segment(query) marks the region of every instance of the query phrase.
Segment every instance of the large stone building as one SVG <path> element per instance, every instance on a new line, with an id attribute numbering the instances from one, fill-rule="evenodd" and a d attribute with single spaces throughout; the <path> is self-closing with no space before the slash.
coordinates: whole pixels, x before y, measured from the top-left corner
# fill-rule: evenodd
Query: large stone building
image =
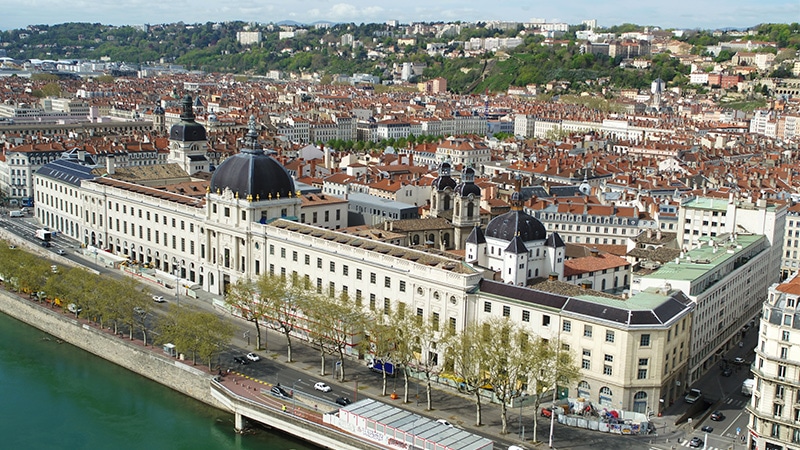
<path id="1" fill-rule="evenodd" d="M 797 381 L 800 377 L 800 326 L 797 313 L 800 306 L 800 278 L 794 277 L 785 283 L 771 285 L 767 299 L 764 303 L 758 331 L 759 339 L 755 352 L 755 363 L 750 367 L 755 381 L 751 400 L 747 409 L 751 416 L 748 425 L 750 444 L 746 448 L 771 449 L 796 448 L 800 442 L 800 387 Z"/>

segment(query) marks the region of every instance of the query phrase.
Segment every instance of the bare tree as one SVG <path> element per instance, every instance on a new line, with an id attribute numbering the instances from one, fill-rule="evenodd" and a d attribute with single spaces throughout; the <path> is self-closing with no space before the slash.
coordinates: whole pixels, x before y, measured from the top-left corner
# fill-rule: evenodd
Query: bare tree
<path id="1" fill-rule="evenodd" d="M 440 333 L 439 328 L 438 316 L 432 314 L 426 319 L 421 316 L 414 316 L 414 320 L 411 323 L 410 341 L 413 347 L 414 363 L 416 370 L 424 374 L 426 381 L 426 395 L 427 409 L 432 410 L 432 378 L 439 375 L 442 371 L 443 365 L 439 365 L 437 347 Z"/>
<path id="2" fill-rule="evenodd" d="M 531 343 L 527 358 L 530 362 L 531 369 L 528 374 L 528 390 L 534 394 L 534 410 L 538 411 L 546 394 L 554 395 L 558 385 L 567 386 L 579 376 L 579 368 L 576 364 L 572 353 L 568 350 L 559 349 L 560 343 L 547 340 L 538 337 Z M 537 441 L 537 421 L 534 419 L 533 441 Z"/>

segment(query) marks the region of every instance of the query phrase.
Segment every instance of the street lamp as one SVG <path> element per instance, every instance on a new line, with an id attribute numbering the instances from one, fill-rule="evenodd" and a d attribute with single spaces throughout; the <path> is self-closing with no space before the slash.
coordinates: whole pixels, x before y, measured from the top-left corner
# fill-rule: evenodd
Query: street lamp
<path id="1" fill-rule="evenodd" d="M 180 281 L 179 273 L 179 269 L 175 266 L 174 272 L 176 288 L 176 301 L 178 306 L 180 306 L 179 291 L 179 279 Z"/>
<path id="2" fill-rule="evenodd" d="M 297 381 L 293 383 L 292 388 L 292 393 L 293 407 L 292 411 L 294 415 L 295 414 L 296 406 L 296 401 L 295 388 L 296 384 L 302 381 L 303 380 L 299 379 Z"/>

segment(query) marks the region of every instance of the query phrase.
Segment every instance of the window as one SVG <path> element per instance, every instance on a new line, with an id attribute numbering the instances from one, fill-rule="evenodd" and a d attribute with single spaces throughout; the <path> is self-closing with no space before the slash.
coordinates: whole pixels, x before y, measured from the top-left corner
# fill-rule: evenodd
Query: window
<path id="1" fill-rule="evenodd" d="M 789 331 L 782 331 L 782 340 L 785 341 L 789 341 L 790 335 Z"/>
<path id="2" fill-rule="evenodd" d="M 648 358 L 639 358 L 638 363 L 639 366 L 643 366 L 648 365 Z"/>
<path id="3" fill-rule="evenodd" d="M 321 258 L 317 258 L 316 263 L 317 268 L 322 269 L 322 260 Z"/>
<path id="4" fill-rule="evenodd" d="M 383 313 L 387 315 L 389 314 L 391 309 L 390 310 L 391 305 L 389 297 L 384 299 Z"/>
<path id="5" fill-rule="evenodd" d="M 342 266 L 343 270 L 343 276 L 348 276 L 349 274 L 349 267 L 348 265 L 344 265 Z"/>
<path id="6" fill-rule="evenodd" d="M 642 334 L 640 338 L 640 345 L 641 347 L 645 347 L 650 346 L 650 335 L 648 334 Z"/>
<path id="7" fill-rule="evenodd" d="M 609 376 L 613 374 L 612 367 L 611 365 L 604 365 L 603 372 L 604 375 L 609 375 Z"/>
<path id="8" fill-rule="evenodd" d="M 449 325 L 451 333 L 456 331 L 456 327 L 457 321 L 456 323 L 456 318 L 452 317 L 450 317 L 449 320 Z"/>
<path id="9" fill-rule="evenodd" d="M 439 313 L 435 312 L 432 315 L 432 327 L 434 331 L 438 331 L 439 329 L 439 323 L 440 317 Z"/>
<path id="10" fill-rule="evenodd" d="M 604 357 L 604 361 L 607 362 L 613 362 L 613 355 L 605 354 Z"/>
<path id="11" fill-rule="evenodd" d="M 295 251 L 293 251 L 292 254 L 292 259 L 295 263 L 298 259 L 298 253 Z"/>
<path id="12" fill-rule="evenodd" d="M 510 315 L 510 306 L 503 305 L 503 317 L 509 317 Z"/>
<path id="13" fill-rule="evenodd" d="M 484 312 L 489 313 L 491 313 L 492 306 L 491 303 L 492 302 L 486 301 L 484 303 Z"/>
<path id="14" fill-rule="evenodd" d="M 280 250 L 280 254 L 281 258 L 285 258 L 286 256 L 286 250 L 285 248 L 281 248 Z"/>
<path id="15" fill-rule="evenodd" d="M 608 330 L 607 329 L 606 334 L 605 341 L 609 343 L 614 343 L 615 338 L 615 334 L 614 331 Z"/>
<path id="16" fill-rule="evenodd" d="M 529 322 L 530 320 L 530 312 L 526 310 L 523 310 L 522 313 L 522 321 L 525 322 Z"/>
<path id="17" fill-rule="evenodd" d="M 402 292 L 406 292 L 406 282 L 404 281 L 399 281 L 399 291 Z"/>
<path id="18" fill-rule="evenodd" d="M 549 315 L 543 315 L 542 318 L 542 326 L 547 327 L 550 325 L 551 320 Z"/>
<path id="19" fill-rule="evenodd" d="M 582 363 L 581 365 L 582 369 L 589 370 L 591 369 L 591 363 L 589 359 L 582 359 Z"/>
<path id="20" fill-rule="evenodd" d="M 376 274 L 374 273 L 370 273 L 370 282 L 371 284 L 375 284 L 376 282 Z"/>
<path id="21" fill-rule="evenodd" d="M 584 325 L 584 329 L 583 336 L 591 338 L 592 336 L 592 326 L 590 325 Z"/>
<path id="22" fill-rule="evenodd" d="M 361 280 L 362 278 L 362 270 L 357 268 L 356 271 L 356 278 L 357 280 Z"/>
<path id="23" fill-rule="evenodd" d="M 647 369 L 645 369 L 639 368 L 637 372 L 637 379 L 641 379 L 640 380 L 648 378 L 647 377 Z"/>
<path id="24" fill-rule="evenodd" d="M 370 296 L 369 304 L 370 310 L 375 310 L 376 306 L 376 297 L 374 293 L 371 293 Z"/>
<path id="25" fill-rule="evenodd" d="M 567 320 L 564 320 L 562 324 L 562 331 L 567 332 L 571 332 L 571 321 Z"/>
<path id="26" fill-rule="evenodd" d="M 310 255 L 306 254 L 304 257 L 304 261 L 305 265 L 310 265 Z"/>
<path id="27" fill-rule="evenodd" d="M 391 288 L 391 278 L 387 276 L 386 276 L 384 280 L 384 287 L 389 288 Z"/>

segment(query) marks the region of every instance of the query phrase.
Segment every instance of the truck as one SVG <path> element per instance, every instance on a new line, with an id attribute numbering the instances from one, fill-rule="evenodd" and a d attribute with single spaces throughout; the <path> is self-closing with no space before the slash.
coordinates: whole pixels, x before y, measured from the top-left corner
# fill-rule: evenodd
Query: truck
<path id="1" fill-rule="evenodd" d="M 685 402 L 689 404 L 691 404 L 695 403 L 701 399 L 702 398 L 702 394 L 700 390 L 698 389 L 690 389 L 689 393 L 685 396 Z"/>
<path id="2" fill-rule="evenodd" d="M 385 371 L 388 376 L 395 376 L 394 365 L 389 362 L 384 362 L 378 359 L 374 359 L 368 363 L 368 366 L 372 371 L 380 373 Z"/>
<path id="3" fill-rule="evenodd" d="M 754 387 L 755 387 L 755 380 L 751 378 L 752 379 L 747 379 L 743 382 L 741 391 L 743 395 L 749 396 L 752 395 Z"/>
<path id="4" fill-rule="evenodd" d="M 25 215 L 24 211 L 20 210 L 13 210 L 9 211 L 9 217 L 13 217 L 11 218 L 18 217 L 24 217 Z"/>
<path id="5" fill-rule="evenodd" d="M 35 231 L 35 237 L 44 242 L 50 242 L 52 238 L 53 234 L 51 231 L 43 229 L 39 229 Z"/>

